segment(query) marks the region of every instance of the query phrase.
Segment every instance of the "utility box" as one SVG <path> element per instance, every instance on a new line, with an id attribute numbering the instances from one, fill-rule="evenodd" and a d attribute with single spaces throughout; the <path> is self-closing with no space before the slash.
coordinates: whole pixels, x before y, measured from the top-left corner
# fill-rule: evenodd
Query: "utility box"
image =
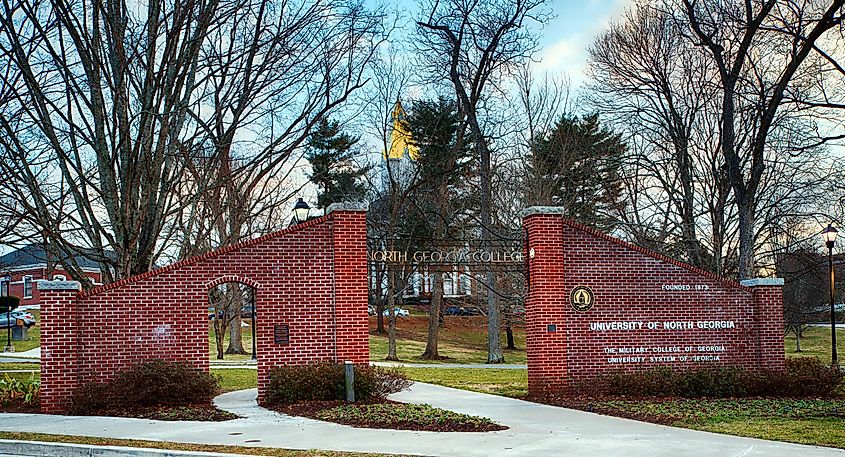
<path id="1" fill-rule="evenodd" d="M 27 334 L 29 329 L 25 326 L 13 326 L 12 329 L 12 339 L 15 341 L 23 341 L 28 339 Z"/>

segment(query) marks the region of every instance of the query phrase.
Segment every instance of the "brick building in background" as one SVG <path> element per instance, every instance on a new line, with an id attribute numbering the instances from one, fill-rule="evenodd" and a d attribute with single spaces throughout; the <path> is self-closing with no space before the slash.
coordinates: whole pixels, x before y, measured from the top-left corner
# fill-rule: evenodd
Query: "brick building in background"
<path id="1" fill-rule="evenodd" d="M 42 281 L 63 281 L 72 279 L 72 277 L 56 259 L 51 259 L 42 245 L 38 244 L 30 244 L 6 254 L 0 257 L 0 277 L 8 274 L 12 279 L 8 283 L 0 279 L 0 295 L 11 295 L 20 297 L 22 307 L 40 307 L 40 296 L 37 285 Z M 98 263 L 84 256 L 77 256 L 75 260 L 82 270 L 86 277 L 90 278 L 94 285 L 102 285 L 101 267 Z"/>

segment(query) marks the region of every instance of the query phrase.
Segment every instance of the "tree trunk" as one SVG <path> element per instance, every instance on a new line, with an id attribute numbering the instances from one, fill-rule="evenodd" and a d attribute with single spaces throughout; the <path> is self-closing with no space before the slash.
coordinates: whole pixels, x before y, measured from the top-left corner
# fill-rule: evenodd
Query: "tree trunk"
<path id="1" fill-rule="evenodd" d="M 219 318 L 218 313 L 219 308 L 215 307 L 214 312 L 215 313 L 213 326 L 215 335 L 217 356 L 215 357 L 219 360 L 224 360 L 224 352 L 223 347 L 225 343 L 224 339 L 226 330 L 223 324 L 223 320 Z"/>
<path id="2" fill-rule="evenodd" d="M 506 331 L 506 335 L 507 343 L 506 349 L 511 350 L 516 350 L 514 336 L 511 324 L 508 322 L 505 327 Z"/>
<path id="3" fill-rule="evenodd" d="M 375 309 L 377 320 L 377 327 L 376 332 L 378 335 L 382 335 L 386 334 L 384 323 L 384 318 L 383 313 L 385 308 L 384 305 L 385 300 L 383 286 L 381 281 L 384 267 L 377 265 L 375 273 L 376 277 L 376 288 Z"/>
<path id="4" fill-rule="evenodd" d="M 429 312 L 427 341 L 425 350 L 421 357 L 425 359 L 435 360 L 444 358 L 439 355 L 438 346 L 440 323 L 440 311 L 442 307 L 444 290 L 443 287 L 443 273 L 439 268 L 435 268 L 434 275 L 434 281 Z"/>
<path id="5" fill-rule="evenodd" d="M 396 293 L 396 272 L 394 267 L 388 267 L 388 295 L 387 299 L 388 305 L 388 352 L 386 360 L 393 361 L 399 361 L 396 351 L 396 321 L 395 308 L 397 291 Z"/>
<path id="6" fill-rule="evenodd" d="M 802 352 L 801 347 L 801 332 L 802 334 L 801 324 L 797 324 L 794 328 L 794 331 L 796 335 L 796 352 Z"/>
<path id="7" fill-rule="evenodd" d="M 241 326 L 241 312 L 243 301 L 241 285 L 236 283 L 231 283 L 226 285 L 226 302 L 227 316 L 231 316 L 228 327 L 229 335 L 229 343 L 225 353 L 228 354 L 247 354 L 243 347 L 243 342 Z"/>
<path id="8" fill-rule="evenodd" d="M 754 209 L 753 197 L 745 196 L 747 197 L 737 201 L 739 221 L 739 280 L 755 278 L 754 242 L 755 238 L 754 233 L 755 207 Z"/>

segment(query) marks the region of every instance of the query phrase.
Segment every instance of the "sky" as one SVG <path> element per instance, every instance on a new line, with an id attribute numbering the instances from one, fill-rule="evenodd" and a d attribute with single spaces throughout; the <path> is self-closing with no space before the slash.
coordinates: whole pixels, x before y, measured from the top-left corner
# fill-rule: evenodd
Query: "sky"
<path id="1" fill-rule="evenodd" d="M 538 67 L 552 74 L 566 75 L 574 87 L 580 86 L 586 79 L 585 73 L 587 57 L 587 48 L 602 31 L 631 4 L 631 0 L 558 0 L 548 3 L 554 17 L 540 31 L 540 51 L 536 57 L 540 61 Z"/>

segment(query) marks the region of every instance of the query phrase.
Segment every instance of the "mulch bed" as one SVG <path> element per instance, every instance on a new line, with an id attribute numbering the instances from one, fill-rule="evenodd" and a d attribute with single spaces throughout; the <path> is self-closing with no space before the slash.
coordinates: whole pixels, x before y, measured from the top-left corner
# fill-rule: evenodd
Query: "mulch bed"
<path id="1" fill-rule="evenodd" d="M 40 413 L 40 406 L 36 404 L 34 405 L 29 405 L 22 402 L 13 402 L 8 403 L 4 404 L 0 404 L 0 412 L 5 413 Z"/>
<path id="2" fill-rule="evenodd" d="M 639 411 L 608 407 L 604 405 L 603 400 L 616 399 L 619 398 L 600 398 L 589 396 L 570 396 L 568 397 L 528 397 L 524 400 L 538 403 L 595 413 L 605 415 L 624 418 L 665 425 L 671 425 L 681 418 L 679 417 L 674 417 L 670 415 L 660 414 L 651 414 Z"/>
<path id="3" fill-rule="evenodd" d="M 334 408 L 349 405 L 343 401 L 316 401 L 302 402 L 290 405 L 276 405 L 267 407 L 286 415 L 306 417 L 318 420 L 328 421 L 359 428 L 449 432 L 483 432 L 503 430 L 509 428 L 492 422 L 485 418 L 472 418 L 475 420 L 457 420 L 471 417 L 449 412 L 445 412 L 450 415 L 455 414 L 456 420 L 441 420 L 423 424 L 404 418 L 400 411 L 406 404 L 385 399 L 354 403 L 353 406 L 380 405 L 395 405 L 397 416 L 388 421 L 368 419 L 364 417 L 359 417 L 352 419 L 327 419 L 321 414 Z"/>
<path id="4" fill-rule="evenodd" d="M 218 409 L 212 405 L 191 405 L 189 406 L 164 406 L 148 407 L 126 408 L 110 408 L 98 411 L 91 415 L 103 416 L 137 418 L 167 421 L 198 421 L 219 422 L 240 418 L 235 414 Z"/>

